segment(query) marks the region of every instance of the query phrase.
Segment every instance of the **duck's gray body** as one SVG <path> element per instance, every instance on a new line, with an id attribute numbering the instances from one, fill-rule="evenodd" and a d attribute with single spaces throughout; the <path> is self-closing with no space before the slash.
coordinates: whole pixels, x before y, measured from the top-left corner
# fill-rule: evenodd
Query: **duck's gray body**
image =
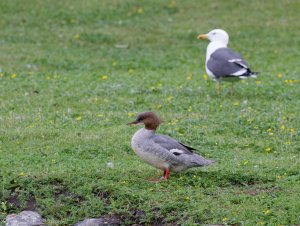
<path id="1" fill-rule="evenodd" d="M 193 167 L 199 167 L 209 165 L 215 161 L 205 159 L 199 155 L 195 154 L 192 150 L 196 150 L 192 148 L 182 144 L 176 140 L 168 136 L 157 134 L 155 134 L 155 130 L 150 130 L 143 128 L 140 129 L 133 135 L 131 143 L 132 147 L 135 152 L 142 160 L 151 165 L 162 170 L 169 169 L 173 171 L 181 171 Z"/>

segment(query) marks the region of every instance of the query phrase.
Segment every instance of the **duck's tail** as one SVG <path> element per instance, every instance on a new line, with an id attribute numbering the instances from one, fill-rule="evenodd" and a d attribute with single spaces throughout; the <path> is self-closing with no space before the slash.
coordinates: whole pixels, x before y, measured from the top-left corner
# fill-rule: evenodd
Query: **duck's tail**
<path id="1" fill-rule="evenodd" d="M 194 166 L 199 166 L 199 167 L 203 166 L 207 166 L 212 164 L 216 162 L 214 160 L 206 159 L 201 156 L 197 155 L 195 155 L 195 159 L 194 157 L 192 163 L 196 165 Z"/>

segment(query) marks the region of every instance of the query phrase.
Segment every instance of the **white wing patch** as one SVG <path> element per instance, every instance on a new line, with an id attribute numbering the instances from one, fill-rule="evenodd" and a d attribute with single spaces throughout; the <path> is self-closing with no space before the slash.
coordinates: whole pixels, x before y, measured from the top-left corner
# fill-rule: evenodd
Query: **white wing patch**
<path id="1" fill-rule="evenodd" d="M 256 78 L 258 77 L 254 74 L 253 74 L 249 76 L 240 76 L 241 79 L 245 79 L 249 77 Z"/>
<path id="2" fill-rule="evenodd" d="M 249 67 L 241 62 L 235 62 L 235 63 L 240 65 L 242 67 L 247 69 Z"/>
<path id="3" fill-rule="evenodd" d="M 179 155 L 184 153 L 185 152 L 179 149 L 171 149 L 170 152 L 175 155 Z"/>
<path id="4" fill-rule="evenodd" d="M 243 60 L 241 59 L 232 59 L 227 61 L 232 63 L 235 62 L 239 62 Z"/>
<path id="5" fill-rule="evenodd" d="M 247 69 L 249 67 L 242 62 L 244 60 L 240 59 L 230 59 L 232 60 L 228 60 L 228 62 L 233 63 L 235 63 L 241 66 L 242 67 Z"/>
<path id="6" fill-rule="evenodd" d="M 246 69 L 242 69 L 236 72 L 231 74 L 231 75 L 236 76 L 240 76 L 247 72 L 247 70 Z"/>

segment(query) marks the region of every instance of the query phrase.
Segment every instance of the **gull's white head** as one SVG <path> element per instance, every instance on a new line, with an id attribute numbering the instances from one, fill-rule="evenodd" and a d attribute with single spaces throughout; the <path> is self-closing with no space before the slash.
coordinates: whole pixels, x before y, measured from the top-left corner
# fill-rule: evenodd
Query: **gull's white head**
<path id="1" fill-rule="evenodd" d="M 220 42 L 225 45 L 227 46 L 227 45 L 229 41 L 229 37 L 226 31 L 225 31 L 221 29 L 215 29 L 206 34 L 202 34 L 198 35 L 197 39 L 207 39 L 211 41 L 212 42 Z"/>

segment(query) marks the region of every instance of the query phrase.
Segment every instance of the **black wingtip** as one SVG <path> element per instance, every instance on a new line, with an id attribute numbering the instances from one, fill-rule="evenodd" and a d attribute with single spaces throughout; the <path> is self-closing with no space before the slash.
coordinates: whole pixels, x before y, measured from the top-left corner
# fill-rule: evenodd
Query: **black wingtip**
<path id="1" fill-rule="evenodd" d="M 180 142 L 179 143 L 186 148 L 187 148 L 192 154 L 194 150 L 197 150 L 195 148 L 191 147 Z"/>

